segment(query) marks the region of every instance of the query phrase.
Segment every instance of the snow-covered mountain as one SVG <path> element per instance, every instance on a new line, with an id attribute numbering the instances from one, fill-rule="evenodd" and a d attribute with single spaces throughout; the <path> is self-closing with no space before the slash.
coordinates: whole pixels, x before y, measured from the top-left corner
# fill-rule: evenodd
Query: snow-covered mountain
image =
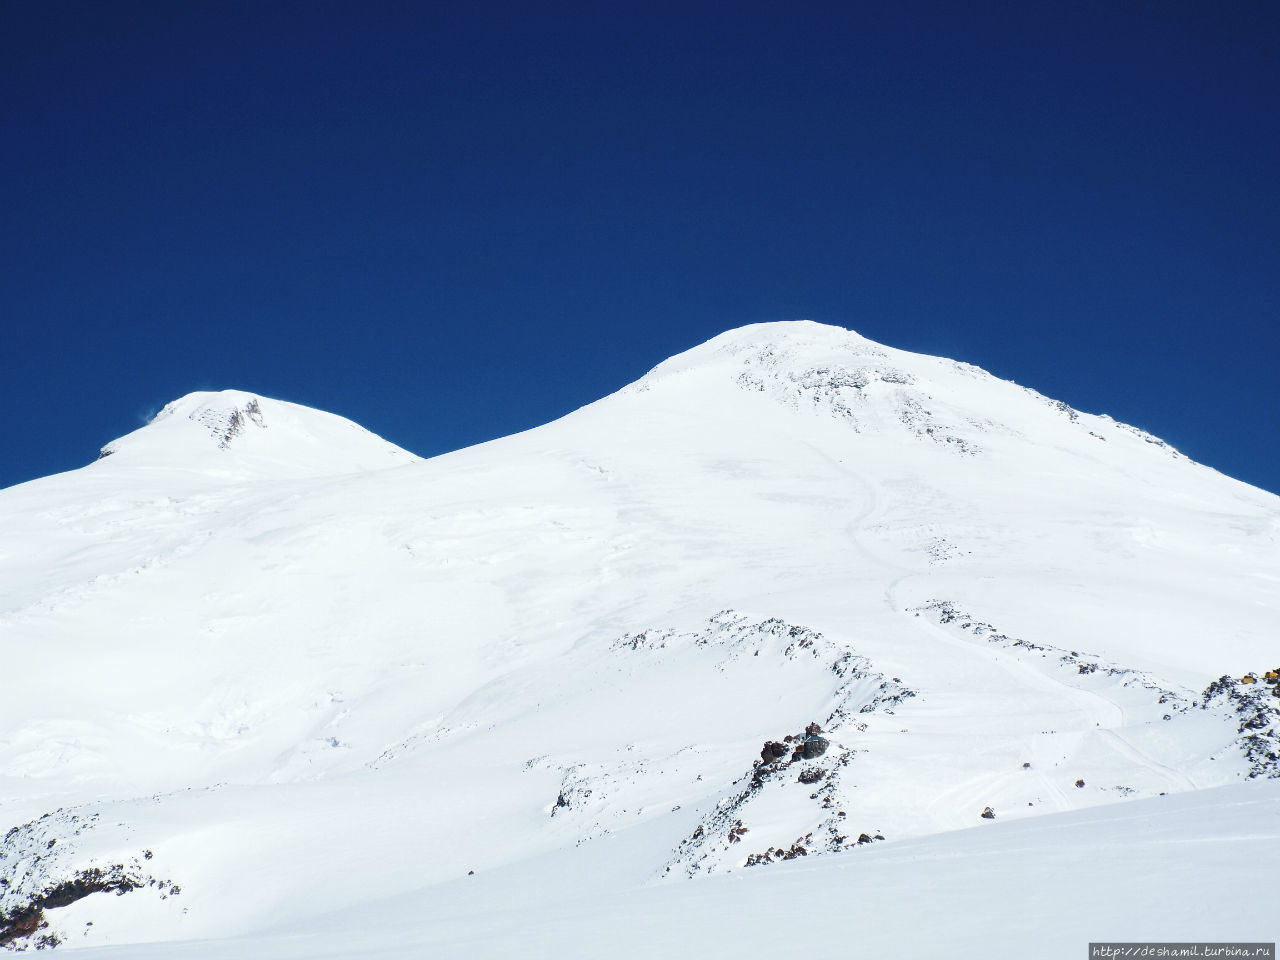
<path id="1" fill-rule="evenodd" d="M 1263 674 L 1280 666 L 1280 499 L 1195 463 L 1142 430 L 1075 410 L 966 364 L 893 350 L 836 327 L 790 322 L 742 327 L 661 364 L 639 381 L 546 427 L 425 461 L 333 415 L 237 391 L 185 396 L 85 468 L 0 492 L 0 944 L 134 945 L 115 957 L 476 956 L 851 955 L 847 943 L 890 945 L 927 913 L 934 933 L 911 927 L 914 942 L 976 956 L 1039 935 L 1039 956 L 1081 956 L 1089 939 L 1275 939 L 1261 868 L 1280 852 L 1280 699 Z M 820 757 L 791 757 L 810 722 L 828 743 Z M 764 741 L 786 743 L 782 758 L 761 762 Z"/>

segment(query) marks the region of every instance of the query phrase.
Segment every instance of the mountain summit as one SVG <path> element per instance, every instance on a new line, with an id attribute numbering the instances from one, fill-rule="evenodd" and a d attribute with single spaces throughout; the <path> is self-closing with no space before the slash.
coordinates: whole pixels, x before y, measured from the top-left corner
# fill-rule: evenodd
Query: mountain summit
<path id="1" fill-rule="evenodd" d="M 173 465 L 188 470 L 205 470 L 226 475 L 253 475 L 270 478 L 320 476 L 399 466 L 420 459 L 344 418 L 283 401 L 266 399 L 239 390 L 191 393 L 164 406 L 146 426 L 101 448 L 100 459 L 119 454 L 132 467 Z"/>
<path id="2" fill-rule="evenodd" d="M 854 432 L 894 432 L 949 447 L 953 453 L 975 454 L 986 446 L 999 447 L 999 435 L 1025 441 L 1041 433 L 1061 433 L 1057 441 L 1075 447 L 1068 437 L 1105 441 L 1135 437 L 1177 458 L 1179 453 L 1148 433 L 1105 417 L 1088 416 L 1030 390 L 999 379 L 970 364 L 885 347 L 842 328 L 802 321 L 753 324 L 727 333 L 661 364 L 623 393 L 678 388 L 671 382 L 689 378 L 708 388 L 713 381 L 732 382 L 741 390 L 762 393 L 795 412 L 810 411 L 839 421 Z M 1093 444 L 1081 439 L 1079 449 L 1090 452 Z M 1063 420 L 1072 425 L 1072 430 L 1061 430 Z"/>
<path id="3" fill-rule="evenodd" d="M 185 396 L 85 469 L 0 491 L 0 629 L 9 684 L 0 706 L 0 943 L 162 944 L 164 956 L 286 957 L 298 942 L 306 955 L 538 955 L 535 932 L 570 931 L 542 954 L 604 950 L 639 957 L 646 939 L 617 940 L 640 900 L 661 929 L 687 931 L 689 952 L 712 956 L 736 945 L 842 956 L 851 933 L 836 922 L 744 939 L 709 919 L 778 900 L 875 907 L 857 923 L 860 946 L 890 946 L 897 924 L 923 911 L 949 931 L 990 905 L 928 891 L 998 889 L 1001 930 L 1013 938 L 1069 928 L 1078 939 L 1136 888 L 1158 895 L 1165 917 L 1215 916 L 1238 939 L 1261 894 L 1202 882 L 1217 847 L 1174 848 L 1165 837 L 1190 832 L 1275 853 L 1280 771 L 1280 695 L 1272 693 L 1280 559 L 1280 500 L 1194 463 L 1143 431 L 1075 410 L 966 364 L 894 350 L 838 328 L 792 322 L 742 327 L 661 364 L 637 382 L 539 429 L 423 461 L 340 418 L 247 393 Z M 1159 937 L 1214 936 L 1175 918 Z M 486 947 L 467 928 L 502 917 Z M 185 942 L 228 937 L 225 949 Z"/>

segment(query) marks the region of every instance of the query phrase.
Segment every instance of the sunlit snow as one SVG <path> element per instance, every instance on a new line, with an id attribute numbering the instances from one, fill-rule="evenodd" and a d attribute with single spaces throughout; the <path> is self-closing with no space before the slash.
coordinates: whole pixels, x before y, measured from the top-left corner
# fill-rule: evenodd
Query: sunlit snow
<path id="1" fill-rule="evenodd" d="M 542 428 L 424 461 L 338 417 L 236 390 L 184 396 L 89 467 L 0 491 L 0 875 L 0 921 L 96 867 L 106 889 L 42 911 L 38 927 L 9 946 L 53 942 L 117 958 L 848 956 L 1084 956 L 1089 940 L 1276 940 L 1268 866 L 1280 855 L 1280 700 L 1263 674 L 1280 666 L 1280 499 L 1200 466 L 1141 430 L 1073 409 L 966 364 L 894 350 L 835 327 L 789 322 L 740 328 L 660 365 L 635 384 Z M 831 744 L 821 757 L 760 763 L 762 743 L 797 736 L 814 721 Z"/>

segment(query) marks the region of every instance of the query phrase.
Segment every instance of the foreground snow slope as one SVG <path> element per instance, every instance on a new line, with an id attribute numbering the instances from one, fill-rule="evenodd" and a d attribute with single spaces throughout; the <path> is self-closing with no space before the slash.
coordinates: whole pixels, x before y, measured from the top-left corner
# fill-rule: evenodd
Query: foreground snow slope
<path id="1" fill-rule="evenodd" d="M 846 884 L 853 869 L 906 877 L 908 850 L 986 849 L 987 837 L 1038 837 L 1035 856 L 1064 856 L 1091 814 L 1071 814 L 1041 835 L 1004 822 L 1149 797 L 1171 830 L 1201 830 L 1231 812 L 1203 870 L 1276 796 L 1209 789 L 1280 774 L 1276 699 L 1265 686 L 1211 682 L 1277 666 L 1274 625 L 1280 600 L 1280 500 L 1197 465 L 1142 431 L 1076 411 L 964 364 L 895 351 L 840 329 L 805 323 L 743 327 L 663 364 L 632 386 L 540 429 L 424 462 L 334 416 L 238 392 L 190 395 L 86 469 L 0 491 L 0 622 L 6 682 L 0 709 L 0 827 L 15 827 L 0 849 L 0 913 L 11 917 L 88 868 L 117 869 L 135 891 L 44 908 L 42 935 L 84 945 L 243 936 L 350 915 L 407 897 L 396 935 L 465 943 L 474 930 L 421 914 L 421 904 L 506 876 L 503 897 L 535 901 L 584 869 L 574 850 L 610 850 L 616 870 L 591 889 L 603 917 L 641 888 L 673 910 L 693 891 L 727 905 L 735 887 L 688 877 L 747 876 L 760 897 L 822 852 L 814 884 Z M 793 735 L 817 719 L 832 743 L 824 757 L 754 768 L 763 740 Z M 1133 870 L 1165 871 L 1171 855 L 1154 839 Z M 500 922 L 516 937 L 535 915 L 512 907 Z M 254 939 L 261 956 L 290 955 L 284 940 Z M 1161 880 L 1189 899 L 1204 879 Z M 1086 882 L 1088 870 L 1062 868 L 1062 885 Z M 1013 878 L 1018 855 L 991 850 Z M 1110 805 L 1099 822 L 1127 822 Z"/>
<path id="2" fill-rule="evenodd" d="M 240 960 L 245 957 L 303 960 L 375 956 L 384 960 L 609 957 L 626 960 L 656 957 L 752 957 L 819 958 L 879 956 L 975 958 L 1034 956 L 1040 960 L 1073 960 L 1087 954 L 1087 943 L 1102 941 L 1275 942 L 1277 931 L 1272 895 L 1259 887 L 1256 863 L 1280 853 L 1280 782 L 1273 780 L 949 833 L 870 848 L 849 856 L 812 859 L 681 884 L 647 884 L 635 865 L 661 836 L 643 828 L 614 839 L 394 897 L 353 910 L 225 940 L 97 948 L 86 955 L 105 960 Z"/>

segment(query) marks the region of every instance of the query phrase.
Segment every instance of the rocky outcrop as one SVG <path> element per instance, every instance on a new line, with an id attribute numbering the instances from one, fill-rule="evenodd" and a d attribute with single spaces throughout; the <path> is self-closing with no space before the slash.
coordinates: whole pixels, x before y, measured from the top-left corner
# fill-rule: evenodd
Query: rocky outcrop
<path id="1" fill-rule="evenodd" d="M 1280 696 L 1274 695 L 1271 688 L 1261 683 L 1243 683 L 1227 674 L 1207 685 L 1203 695 L 1202 709 L 1218 708 L 1229 712 L 1236 723 L 1238 735 L 1236 743 L 1249 765 L 1248 778 L 1280 779 Z"/>
<path id="2" fill-rule="evenodd" d="M 1118 678 L 1125 687 L 1137 687 L 1149 692 L 1155 704 L 1162 706 L 1170 715 L 1190 710 L 1193 705 L 1191 693 L 1173 690 L 1160 685 L 1148 673 L 1105 661 L 1095 655 L 1006 635 L 991 624 L 978 620 L 949 600 L 931 599 L 921 606 L 908 611 L 934 618 L 941 626 L 948 626 L 974 639 L 1026 655 L 1039 654 L 1042 658 L 1054 660 L 1061 669 L 1079 676 L 1095 674 L 1099 677 Z"/>
<path id="3" fill-rule="evenodd" d="M 59 809 L 8 831 L 0 843 L 0 946 L 12 950 L 55 948 L 63 939 L 47 912 L 71 905 L 95 894 L 123 895 L 144 888 L 152 889 L 163 897 L 180 895 L 181 888 L 170 881 L 158 879 L 142 866 L 154 856 L 146 850 L 125 862 L 83 862 L 77 853 L 78 838 L 95 829 L 98 815 Z"/>

